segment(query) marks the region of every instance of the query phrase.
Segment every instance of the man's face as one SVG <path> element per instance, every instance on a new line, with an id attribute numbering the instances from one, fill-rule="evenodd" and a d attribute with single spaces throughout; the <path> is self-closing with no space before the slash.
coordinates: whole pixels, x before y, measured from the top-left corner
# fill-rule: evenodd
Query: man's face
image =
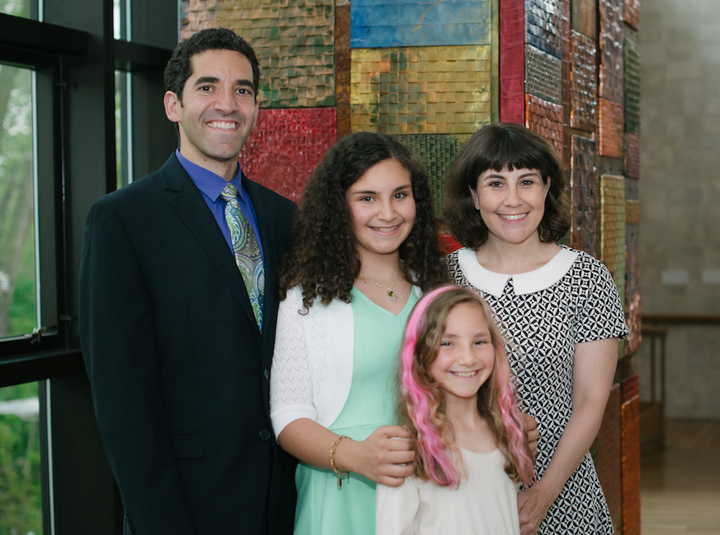
<path id="1" fill-rule="evenodd" d="M 250 62 L 244 55 L 232 50 L 208 50 L 191 57 L 192 74 L 184 84 L 181 103 L 176 94 L 168 91 L 164 100 L 167 117 L 172 121 L 178 123 L 180 136 L 180 152 L 190 161 L 211 170 L 221 164 L 234 163 L 244 143 L 255 124 L 259 107 L 253 87 L 253 75 Z"/>

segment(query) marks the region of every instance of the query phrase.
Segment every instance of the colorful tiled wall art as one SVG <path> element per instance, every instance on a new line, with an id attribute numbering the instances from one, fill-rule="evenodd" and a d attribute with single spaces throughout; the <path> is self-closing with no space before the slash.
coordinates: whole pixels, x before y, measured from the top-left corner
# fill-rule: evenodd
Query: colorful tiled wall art
<path id="1" fill-rule="evenodd" d="M 365 49 L 352 49 L 351 97 L 352 131 L 374 131 L 392 134 L 419 134 L 423 133 L 454 134 L 473 133 L 491 121 L 492 106 L 491 101 L 491 46 L 458 46 L 454 47 L 420 47 Z"/>
<path id="2" fill-rule="evenodd" d="M 600 49 L 599 92 L 600 96 L 613 102 L 623 103 L 623 25 L 622 20 L 623 0 L 600 0 L 600 37 L 599 41 Z"/>
<path id="3" fill-rule="evenodd" d="M 562 89 L 562 65 L 560 59 L 530 45 L 525 45 L 525 92 L 536 97 L 557 105 L 561 105 Z"/>
<path id="4" fill-rule="evenodd" d="M 300 199 L 306 183 L 316 166 L 336 140 L 334 108 L 260 110 L 257 124 L 242 149 L 240 160 L 243 172 L 249 177 L 297 203 Z"/>
<path id="5" fill-rule="evenodd" d="M 593 256 L 598 257 L 598 235 L 600 195 L 599 180 L 595 169 L 596 143 L 591 139 L 579 136 L 572 136 L 570 189 L 572 218 L 571 233 L 571 247 L 584 251 Z"/>
<path id="6" fill-rule="evenodd" d="M 623 105 L 601 98 L 599 102 L 599 154 L 613 158 L 621 158 L 623 155 L 623 132 L 624 122 Z"/>
<path id="7" fill-rule="evenodd" d="M 638 233 L 640 226 L 636 223 L 627 223 L 626 228 L 626 281 L 625 312 L 626 322 L 631 331 L 625 343 L 625 354 L 630 355 L 638 351 L 641 341 L 641 307 L 639 255 L 640 256 Z M 635 201 L 626 203 L 632 207 L 637 207 L 639 213 L 639 203 Z M 628 221 L 635 219 L 636 215 L 628 213 Z"/>
<path id="8" fill-rule="evenodd" d="M 594 131 L 597 124 L 598 109 L 597 62 L 596 58 L 597 48 L 595 41 L 573 30 L 571 45 L 572 49 L 571 82 L 571 108 L 570 123 L 571 127 L 588 131 Z"/>
<path id="9" fill-rule="evenodd" d="M 595 39 L 597 32 L 597 0 L 573 0 L 571 14 L 571 26 L 573 30 L 582 34 L 589 38 Z"/>
<path id="10" fill-rule="evenodd" d="M 640 179 L 640 147 L 639 136 L 626 132 L 624 133 L 624 170 L 625 176 L 636 179 Z"/>
<path id="11" fill-rule="evenodd" d="M 337 134 L 340 139 L 351 132 L 351 62 L 350 29 L 351 18 L 349 2 L 347 2 L 342 5 L 336 5 L 335 10 L 335 55 L 336 75 L 335 79 L 336 99 Z"/>
<path id="12" fill-rule="evenodd" d="M 624 42 L 624 117 L 625 131 L 639 136 L 640 132 L 640 89 L 641 85 L 640 72 L 640 55 L 639 48 L 633 40 L 626 38 Z"/>
<path id="13" fill-rule="evenodd" d="M 216 1 L 189 0 L 182 5 L 184 20 L 181 29 L 181 36 L 185 39 L 203 27 L 222 27 L 231 29 L 250 43 L 258 56 L 262 73 L 260 86 L 261 106 L 265 108 L 308 107 L 335 106 L 334 69 L 334 27 L 333 0 L 267 0 L 261 3 L 250 0 Z"/>
<path id="14" fill-rule="evenodd" d="M 610 392 L 597 440 L 597 456 L 596 469 L 608 506 L 614 524 L 622 518 L 622 496 L 621 429 L 621 388 L 619 384 L 615 384 Z"/>
<path id="15" fill-rule="evenodd" d="M 471 136 L 467 135 L 402 135 L 396 137 L 403 143 L 423 158 L 429 178 L 434 204 L 434 214 L 437 219 L 442 219 L 442 212 L 444 201 L 444 183 L 447 170 L 464 143 Z"/>
<path id="16" fill-rule="evenodd" d="M 625 178 L 621 176 L 609 175 L 600 175 L 601 207 L 600 258 L 611 272 L 621 298 L 625 295 L 625 245 L 626 235 L 625 224 L 626 220 L 625 191 Z"/>
<path id="17" fill-rule="evenodd" d="M 465 1 L 461 0 L 441 0 L 433 2 L 419 2 L 412 0 L 351 0 L 351 48 L 377 48 L 419 46 L 491 45 L 492 0 Z"/>
<path id="18" fill-rule="evenodd" d="M 636 30 L 640 30 L 640 0 L 624 0 L 624 13 L 623 18 L 626 23 L 630 26 Z"/>
<path id="19" fill-rule="evenodd" d="M 621 410 L 622 424 L 622 483 L 623 505 L 623 518 L 622 523 L 624 535 L 640 535 L 641 531 L 640 526 L 640 437 L 639 398 L 637 394 L 631 398 L 623 402 Z"/>
<path id="20" fill-rule="evenodd" d="M 557 58 L 561 58 L 561 38 L 562 26 L 560 16 L 560 8 L 561 0 L 525 0 L 525 43 L 533 46 Z"/>
<path id="21" fill-rule="evenodd" d="M 525 112 L 526 122 L 525 126 L 534 132 L 542 136 L 551 143 L 560 156 L 563 154 L 563 107 L 539 98 L 526 94 L 526 108 Z"/>

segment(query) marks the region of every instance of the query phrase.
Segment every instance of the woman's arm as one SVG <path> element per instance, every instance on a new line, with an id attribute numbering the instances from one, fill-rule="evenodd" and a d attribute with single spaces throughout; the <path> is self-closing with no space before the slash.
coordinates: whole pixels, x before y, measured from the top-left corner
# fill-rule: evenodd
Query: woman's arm
<path id="1" fill-rule="evenodd" d="M 403 440 L 392 437 L 410 438 L 410 433 L 401 426 L 381 426 L 364 441 L 355 441 L 349 438 L 341 439 L 334 452 L 334 462 L 337 470 L 359 473 L 371 480 L 392 487 L 400 486 L 406 478 L 414 473 L 414 454 L 409 440 Z M 311 419 L 301 418 L 293 421 L 284 427 L 278 438 L 280 446 L 286 451 L 302 461 L 317 467 L 330 469 L 330 447 L 339 436 Z"/>
<path id="2" fill-rule="evenodd" d="M 532 487 L 517 494 L 521 535 L 535 535 L 547 512 L 559 495 L 568 479 L 578 467 L 598 433 L 611 388 L 617 361 L 617 338 L 607 339 L 576 344 L 574 360 L 572 413 L 551 461 L 542 478 Z"/>

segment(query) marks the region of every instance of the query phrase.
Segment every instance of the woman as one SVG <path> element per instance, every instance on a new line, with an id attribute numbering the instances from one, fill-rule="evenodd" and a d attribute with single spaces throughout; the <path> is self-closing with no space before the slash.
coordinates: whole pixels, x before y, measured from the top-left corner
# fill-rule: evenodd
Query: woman
<path id="1" fill-rule="evenodd" d="M 411 447 L 409 432 L 397 425 L 394 376 L 405 322 L 421 292 L 446 281 L 446 271 L 435 233 L 428 180 L 420 159 L 392 137 L 369 133 L 355 133 L 344 138 L 327 153 L 308 184 L 295 226 L 294 247 L 282 261 L 279 274 L 281 297 L 271 381 L 271 418 L 280 446 L 300 460 L 296 475 L 298 494 L 295 534 L 374 534 L 375 483 L 398 487 L 414 471 Z"/>
<path id="2" fill-rule="evenodd" d="M 536 458 L 538 482 L 518 495 L 521 534 L 548 533 L 613 533 L 611 518 L 588 450 L 598 431 L 614 377 L 618 351 L 617 338 L 627 336 L 620 299 L 610 274 L 600 262 L 585 253 L 555 244 L 570 227 L 562 163 L 547 141 L 518 124 L 492 124 L 475 133 L 463 147 L 450 168 L 446 184 L 445 220 L 453 235 L 464 247 L 448 257 L 450 276 L 455 283 L 478 290 L 494 310 L 508 340 L 508 357 L 516 377 L 522 408 L 537 420 L 540 437 Z"/>

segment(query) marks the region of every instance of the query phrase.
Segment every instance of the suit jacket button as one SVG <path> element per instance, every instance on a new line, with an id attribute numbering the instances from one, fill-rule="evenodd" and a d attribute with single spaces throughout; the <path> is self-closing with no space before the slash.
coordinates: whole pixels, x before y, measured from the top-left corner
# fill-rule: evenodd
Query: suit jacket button
<path id="1" fill-rule="evenodd" d="M 268 380 L 269 378 L 269 373 L 267 369 L 264 369 L 263 374 L 265 379 Z"/>
<path id="2" fill-rule="evenodd" d="M 260 438 L 263 440 L 269 440 L 271 437 L 271 432 L 268 430 L 266 429 L 262 429 L 260 433 Z"/>

